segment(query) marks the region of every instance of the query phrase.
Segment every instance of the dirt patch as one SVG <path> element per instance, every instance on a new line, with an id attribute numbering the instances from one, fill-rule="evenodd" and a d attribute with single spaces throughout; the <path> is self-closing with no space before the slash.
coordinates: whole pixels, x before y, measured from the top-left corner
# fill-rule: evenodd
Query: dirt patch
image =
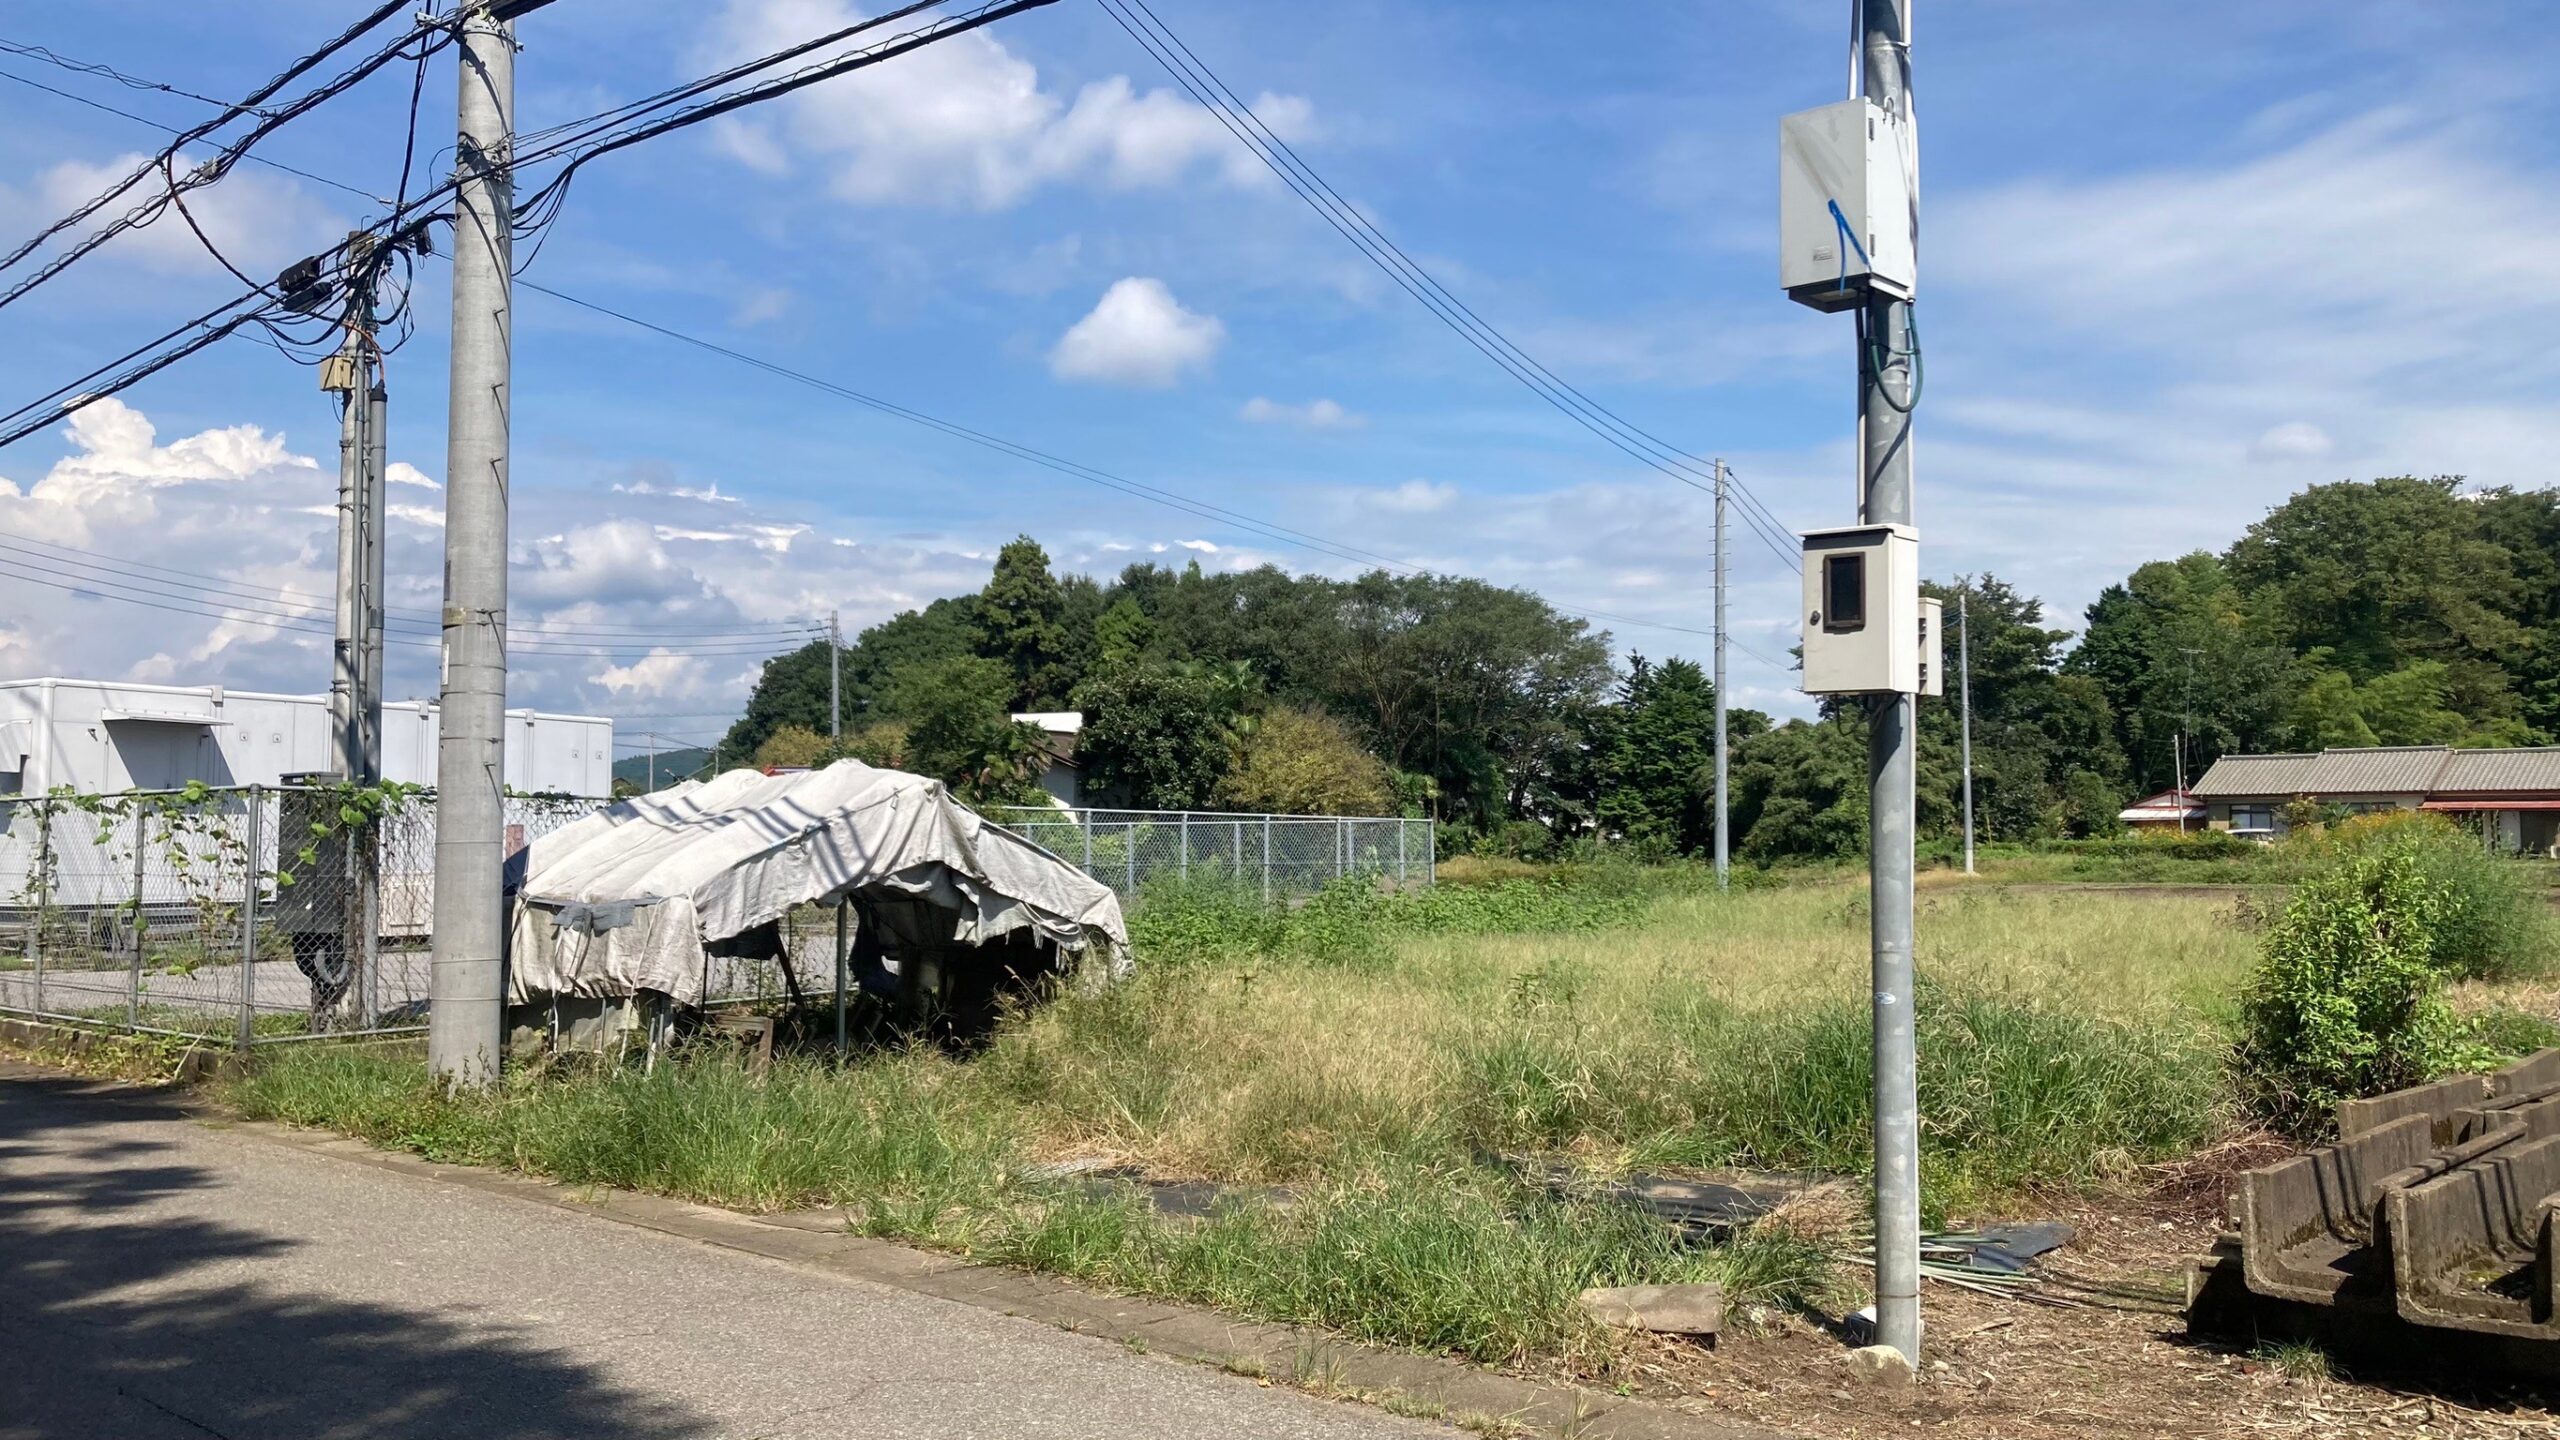
<path id="1" fill-rule="evenodd" d="M 2209 1248 L 2219 1228 L 2220 1187 L 2181 1173 L 2145 1195 L 2060 1212 L 2080 1237 L 2041 1268 L 2048 1293 L 2077 1307 L 2063 1308 L 1930 1285 L 1924 1295 L 1929 1336 L 1921 1381 L 1900 1396 L 1852 1386 L 1843 1340 L 1809 1317 L 1767 1314 L 1754 1332 L 1728 1333 L 1715 1348 L 1651 1338 L 1624 1355 L 1605 1377 L 1635 1394 L 1694 1414 L 1745 1418 L 1789 1433 L 1856 1440 L 1944 1431 L 1977 1440 L 2080 1440 L 2084 1437 L 2491 1437 L 2560 1435 L 2554 1395 L 2519 1388 L 2317 1376 L 2318 1356 L 2279 1357 L 2189 1338 L 2183 1318 L 2182 1261 Z M 2225 1172 L 2258 1159 L 2246 1145 L 2214 1157 Z"/>

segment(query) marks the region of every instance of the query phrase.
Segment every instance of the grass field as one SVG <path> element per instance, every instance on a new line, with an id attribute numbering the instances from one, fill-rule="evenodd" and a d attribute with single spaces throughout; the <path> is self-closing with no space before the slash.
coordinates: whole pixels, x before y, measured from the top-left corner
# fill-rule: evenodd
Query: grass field
<path id="1" fill-rule="evenodd" d="M 1822 1233 L 1768 1224 L 1733 1246 L 1684 1248 L 1633 1214 L 1528 1183 L 1496 1155 L 1566 1163 L 1594 1175 L 1734 1165 L 1856 1173 L 1865 1168 L 1868 1073 L 1864 893 L 1840 883 L 1716 892 L 1694 872 L 1593 871 L 1385 897 L 1346 888 L 1290 912 L 1211 892 L 1154 895 L 1134 912 L 1145 966 L 1127 984 L 1069 995 L 1009 1022 L 985 1051 L 963 1059 L 923 1047 L 876 1052 L 849 1066 L 788 1060 L 760 1078 L 716 1051 L 641 1070 L 517 1075 L 491 1097 L 443 1099 L 401 1049 L 286 1048 L 230 1083 L 229 1098 L 251 1115 L 333 1127 L 432 1156 L 761 1209 L 841 1203 L 864 1229 L 1117 1286 L 1491 1360 L 1576 1354 L 1603 1341 L 1577 1317 L 1571 1298 L 1589 1283 L 1718 1277 L 1740 1302 L 1822 1300 L 1836 1292 Z M 1969 1218 L 2113 1180 L 2203 1146 L 2230 1126 L 2223 1075 L 2233 996 L 2256 939 L 2230 902 L 1984 889 L 1933 892 L 1921 901 L 1924 1169 L 1932 1212 Z M 1086 1156 L 1242 1187 L 1205 1223 L 1158 1219 L 1137 1195 L 1043 1181 L 1042 1163 Z"/>

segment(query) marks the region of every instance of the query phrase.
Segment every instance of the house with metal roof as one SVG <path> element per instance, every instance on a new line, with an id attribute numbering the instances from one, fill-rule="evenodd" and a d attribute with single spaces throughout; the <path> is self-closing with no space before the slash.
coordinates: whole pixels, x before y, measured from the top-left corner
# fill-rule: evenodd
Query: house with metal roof
<path id="1" fill-rule="evenodd" d="M 2284 808 L 2299 798 L 2360 813 L 2401 808 L 2445 813 L 2477 827 L 2490 845 L 2510 852 L 2560 855 L 2560 748 L 2456 749 L 2444 746 L 2334 748 L 2310 754 L 2239 754 L 2222 756 L 2191 788 L 2192 799 L 2204 807 L 2207 827 L 2269 841 L 2285 832 Z"/>

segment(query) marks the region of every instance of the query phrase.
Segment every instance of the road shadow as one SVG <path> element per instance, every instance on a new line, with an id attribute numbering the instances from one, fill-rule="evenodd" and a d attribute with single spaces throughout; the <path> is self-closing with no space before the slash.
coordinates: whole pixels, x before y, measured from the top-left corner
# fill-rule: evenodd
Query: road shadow
<path id="1" fill-rule="evenodd" d="M 58 1079 L 0 1079 L 0 1440 L 159 1440 L 159 1436 L 270 1440 L 320 1437 L 413 1440 L 684 1440 L 716 1434 L 712 1422 L 677 1404 L 624 1387 L 584 1364 L 534 1347 L 485 1323 L 282 1289 L 261 1280 L 261 1263 L 293 1248 L 290 1217 L 258 1216 L 262 1231 L 226 1221 L 224 1208 L 241 1203 L 214 1172 L 186 1162 L 152 1128 L 185 1117 L 165 1096 Z"/>

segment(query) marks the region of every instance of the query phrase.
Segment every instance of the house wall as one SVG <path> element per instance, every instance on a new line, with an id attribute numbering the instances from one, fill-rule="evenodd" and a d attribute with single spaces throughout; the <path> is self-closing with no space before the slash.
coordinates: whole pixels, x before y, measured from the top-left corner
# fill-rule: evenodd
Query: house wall
<path id="1" fill-rule="evenodd" d="M 2271 811 L 2272 838 L 2280 838 L 2289 831 L 2282 812 L 2297 795 L 2241 797 L 2206 802 L 2210 829 L 2229 831 L 2235 829 L 2234 810 L 2257 807 Z M 2337 804 L 2360 810 L 2416 810 L 2424 796 L 2404 793 L 2350 793 L 2313 797 L 2325 804 Z"/>

